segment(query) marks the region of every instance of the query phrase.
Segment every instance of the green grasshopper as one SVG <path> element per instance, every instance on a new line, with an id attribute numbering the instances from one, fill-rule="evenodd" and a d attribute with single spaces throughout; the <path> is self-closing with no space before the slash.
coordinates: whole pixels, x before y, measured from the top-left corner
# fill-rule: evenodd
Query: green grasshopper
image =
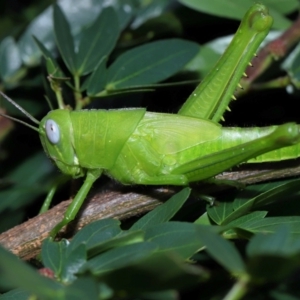
<path id="1" fill-rule="evenodd" d="M 52 229 L 50 236 L 54 237 L 59 231 L 75 217 L 94 182 L 104 173 L 123 184 L 168 185 L 184 186 L 192 182 L 209 179 L 215 175 L 242 162 L 254 162 L 271 161 L 299 157 L 300 126 L 293 123 L 263 128 L 223 128 L 218 123 L 221 119 L 246 68 L 260 44 L 268 33 L 273 21 L 266 8 L 260 4 L 254 4 L 244 17 L 238 30 L 228 48 L 212 70 L 186 101 L 177 114 L 169 114 L 149 112 L 142 108 L 111 110 L 88 110 L 72 111 L 61 109 L 50 111 L 40 122 L 2 93 L 2 96 L 12 103 L 34 122 L 38 124 L 38 128 L 28 125 L 38 132 L 45 152 L 63 173 L 70 175 L 74 178 L 85 176 L 85 181 L 68 208 L 62 221 Z"/>

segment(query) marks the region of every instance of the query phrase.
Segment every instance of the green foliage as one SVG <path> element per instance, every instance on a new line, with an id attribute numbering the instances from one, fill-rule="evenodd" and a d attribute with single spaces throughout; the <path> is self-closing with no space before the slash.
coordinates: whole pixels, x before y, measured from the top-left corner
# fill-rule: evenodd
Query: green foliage
<path id="1" fill-rule="evenodd" d="M 67 286 L 57 285 L 52 294 L 47 291 L 55 282 L 46 283 L 50 280 L 35 273 L 26 265 L 1 248 L 0 269 L 2 275 L 9 280 L 11 286 L 19 286 L 20 277 L 14 279 L 9 276 L 15 272 L 22 272 L 27 276 L 26 283 L 20 285 L 24 290 L 40 296 L 44 299 L 59 299 L 68 299 L 68 293 L 76 295 L 79 282 L 83 282 L 79 293 L 84 295 L 87 285 L 92 288 L 96 281 L 106 289 L 105 294 L 110 290 L 110 294 L 118 293 L 125 289 L 129 293 L 138 295 L 150 292 L 164 291 L 177 288 L 186 288 L 196 284 L 202 278 L 207 277 L 206 272 L 195 266 L 186 265 L 185 260 L 193 255 L 201 247 L 202 243 L 198 236 L 198 226 L 192 223 L 178 222 L 168 222 L 172 216 L 166 217 L 165 212 L 169 205 L 168 201 L 165 204 L 152 211 L 151 216 L 145 215 L 138 222 L 145 224 L 144 230 L 135 230 L 133 225 L 129 230 L 122 230 L 118 221 L 110 219 L 100 220 L 90 224 L 73 237 L 71 242 L 64 240 L 57 242 L 53 242 L 48 239 L 44 242 L 41 254 L 42 262 L 45 267 L 51 269 L 59 282 Z M 26 285 L 31 279 L 46 285 L 40 287 L 44 294 L 35 291 L 33 285 Z M 187 198 L 186 190 L 173 198 L 180 202 L 184 202 Z M 148 221 L 156 219 L 165 220 L 162 224 L 152 223 Z M 87 278 L 88 274 L 93 274 L 94 280 Z M 174 238 L 174 234 L 179 235 L 180 239 Z M 90 299 L 98 299 L 94 294 Z M 105 297 L 100 295 L 100 299 L 106 299 Z M 8 267 L 11 263 L 13 270 Z"/>
<path id="2" fill-rule="evenodd" d="M 171 200 L 177 208 L 166 218 L 166 213 L 170 205 L 169 200 L 136 222 L 145 225 L 137 231 L 134 224 L 130 229 L 124 230 L 120 228 L 120 221 L 107 219 L 97 221 L 88 225 L 74 236 L 71 241 L 63 240 L 59 242 L 53 242 L 48 239 L 44 242 L 41 254 L 42 263 L 44 267 L 52 270 L 58 283 L 35 273 L 31 268 L 0 247 L 0 270 L 4 279 L 3 286 L 19 287 L 3 295 L 1 299 L 17 294 L 20 299 L 26 299 L 28 293 L 37 295 L 43 299 L 69 299 L 70 295 L 77 295 L 78 299 L 84 295 L 89 295 L 90 299 L 110 299 L 125 289 L 129 295 L 137 295 L 143 299 L 150 293 L 165 292 L 176 289 L 186 289 L 201 284 L 203 286 L 211 280 L 208 272 L 196 265 L 186 264 L 187 259 L 193 259 L 194 262 L 203 263 L 203 259 L 196 253 L 201 249 L 205 248 L 207 253 L 232 275 L 241 280 L 258 285 L 265 281 L 273 281 L 277 282 L 286 278 L 299 267 L 297 257 L 300 252 L 300 244 L 290 227 L 290 223 L 282 216 L 285 226 L 280 226 L 276 232 L 270 234 L 263 230 L 252 237 L 246 248 L 246 256 L 242 257 L 235 245 L 221 237 L 217 232 L 223 232 L 224 236 L 229 229 L 238 232 L 239 225 L 235 224 L 224 227 L 205 226 L 190 222 L 175 222 L 171 220 L 173 214 L 181 209 L 179 204 L 187 199 L 188 188 L 175 195 Z M 164 220 L 160 222 L 151 222 L 155 220 Z M 23 276 L 15 276 L 16 272 Z M 35 283 L 39 283 L 38 290 Z"/>
<path id="3" fill-rule="evenodd" d="M 113 219 L 99 220 L 86 226 L 70 239 L 57 242 L 46 240 L 42 246 L 41 263 L 46 270 L 54 273 L 51 279 L 44 277 L 33 267 L 0 247 L 0 299 L 154 299 L 177 299 L 198 291 L 200 299 L 224 298 L 229 299 L 254 298 L 289 299 L 300 298 L 299 288 L 293 285 L 294 275 L 299 269 L 300 235 L 299 178 L 253 185 L 234 195 L 216 195 L 215 205 L 203 207 L 199 200 L 189 200 L 190 189 L 186 188 L 152 211 L 140 217 L 130 226 Z M 62 109 L 70 105 L 76 109 L 90 107 L 123 106 L 117 95 L 125 97 L 125 107 L 148 105 L 159 102 L 166 106 L 157 109 L 170 111 L 188 96 L 193 87 L 174 86 L 175 82 L 202 78 L 223 51 L 231 37 L 213 40 L 205 34 L 217 24 L 214 36 L 224 35 L 220 17 L 240 19 L 252 1 L 240 3 L 236 1 L 159 1 L 111 1 L 108 8 L 103 0 L 81 1 L 64 0 L 43 10 L 34 2 L 35 17 L 21 30 L 16 28 L 19 24 L 6 25 L 5 18 L 0 19 L 1 28 L 7 28 L 0 44 L 0 88 L 36 117 L 41 118 L 47 111 L 43 95 Z M 47 192 L 61 177 L 41 151 L 40 145 L 26 129 L 19 127 L 7 137 L 7 128 L 0 121 L 0 173 L 0 231 L 5 231 L 33 215 L 41 205 L 36 199 Z M 271 87 L 292 87 L 295 96 L 299 87 L 299 68 L 300 54 L 298 46 L 291 54 L 285 57 L 282 67 L 286 72 L 286 84 L 275 80 L 283 73 L 274 66 L 271 74 L 264 74 L 264 82 L 251 83 L 253 89 L 266 91 Z M 299 5 L 297 0 L 286 1 L 282 4 L 276 1 L 264 0 L 275 20 L 274 29 L 285 29 L 293 22 L 286 15 L 295 12 Z M 256 105 L 256 97 L 263 107 L 251 115 L 274 116 L 263 108 L 264 94 L 257 93 L 252 98 L 251 107 Z M 1 105 L 9 115 L 20 116 L 18 111 L 1 100 Z M 292 106 L 292 99 L 283 92 L 280 101 Z M 282 123 L 282 120 L 262 117 L 264 125 L 267 121 Z M 240 124 L 238 120 L 226 116 L 230 124 Z M 189 41 L 191 37 L 202 45 Z M 251 119 L 250 124 L 254 125 L 257 119 Z M 143 102 L 151 97 L 151 103 Z"/>
<path id="4" fill-rule="evenodd" d="M 53 173 L 53 167 L 51 163 L 42 152 L 38 152 L 21 163 L 14 169 L 6 175 L 5 180 L 9 183 L 8 188 L 0 190 L 0 196 L 1 200 L 0 205 L 0 212 L 1 216 L 0 227 L 0 231 L 2 232 L 12 227 L 23 219 L 26 213 L 24 208 L 29 205 L 39 196 L 45 194 L 54 182 L 51 176 Z M 35 165 L 35 172 L 27 173 Z M 6 213 L 9 212 L 16 212 L 16 214 L 12 213 Z"/>
<path id="5" fill-rule="evenodd" d="M 242 2 L 231 0 L 220 1 L 218 0 L 208 1 L 186 0 L 178 0 L 182 3 L 192 8 L 206 13 L 228 18 L 239 19 L 243 17 L 245 10 L 245 6 L 249 7 L 254 3 L 249 0 L 245 0 Z M 291 24 L 290 20 L 283 16 L 283 14 L 287 14 L 292 12 L 298 8 L 299 3 L 295 0 L 289 0 L 285 1 L 285 5 L 279 5 L 277 1 L 271 0 L 261 0 L 260 3 L 264 4 L 269 8 L 270 12 L 274 19 L 274 27 L 277 29 L 282 29 L 286 28 Z"/>
<path id="6" fill-rule="evenodd" d="M 175 195 L 171 198 L 169 200 L 165 205 L 158 207 L 155 211 L 148 213 L 146 217 L 144 217 L 139 220 L 133 225 L 131 229 L 143 229 L 149 227 L 149 226 L 163 223 L 171 219 L 175 214 L 182 206 L 190 194 L 190 189 L 186 188 L 179 193 Z"/>

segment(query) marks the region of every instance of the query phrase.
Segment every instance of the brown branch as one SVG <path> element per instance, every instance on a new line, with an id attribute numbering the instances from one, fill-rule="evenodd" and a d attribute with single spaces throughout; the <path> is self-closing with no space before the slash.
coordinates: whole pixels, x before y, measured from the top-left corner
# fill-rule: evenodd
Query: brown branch
<path id="1" fill-rule="evenodd" d="M 257 79 L 271 64 L 274 59 L 277 60 L 287 55 L 288 51 L 299 41 L 300 37 L 300 16 L 290 27 L 277 38 L 266 45 L 260 50 L 257 57 L 252 60 L 254 67 L 248 67 L 245 73 L 249 76 L 245 79 L 243 79 L 243 83 L 246 82 L 246 86 L 250 85 L 253 81 Z"/>
<path id="2" fill-rule="evenodd" d="M 277 88 L 286 87 L 291 81 L 289 75 L 282 78 L 278 78 L 270 82 L 264 83 L 254 83 L 257 79 L 260 76 L 271 66 L 274 60 L 278 60 L 286 56 L 293 47 L 299 42 L 300 38 L 300 15 L 297 20 L 284 32 L 277 38 L 270 42 L 260 49 L 257 56 L 252 59 L 252 64 L 248 66 L 245 72 L 248 76 L 246 78 L 242 78 L 240 82 L 244 89 L 239 89 L 234 95 L 238 97 L 244 94 L 254 90 L 259 90 L 269 88 Z"/>
<path id="3" fill-rule="evenodd" d="M 218 179 L 236 180 L 247 185 L 252 184 L 268 181 L 298 176 L 300 175 L 300 158 L 296 159 L 277 162 L 251 164 L 243 165 L 242 164 L 240 168 L 238 167 L 233 168 L 230 172 L 225 172 L 222 174 L 217 176 Z"/>
<path id="4" fill-rule="evenodd" d="M 170 188 L 138 187 L 126 187 L 114 186 L 96 193 L 89 197 L 82 208 L 80 213 L 75 221 L 60 233 L 70 237 L 84 226 L 96 220 L 107 218 L 116 218 L 122 220 L 133 216 L 137 216 L 143 214 L 152 209 L 171 197 L 174 193 L 182 188 Z M 62 202 L 45 213 L 37 216 L 1 234 L 0 235 L 0 244 L 23 259 L 29 259 L 34 257 L 39 253 L 42 242 L 48 235 L 50 231 L 63 217 L 63 215 L 71 200 L 67 200 Z M 254 183 L 273 179 L 299 175 L 300 173 L 300 160 L 295 160 L 291 161 L 287 161 L 276 164 L 264 164 L 264 169 L 261 170 L 262 164 L 250 165 L 245 165 L 232 171 L 221 174 L 216 178 L 223 179 L 237 180 L 246 184 Z M 216 190 L 216 186 L 205 188 L 205 194 Z"/>
<path id="5" fill-rule="evenodd" d="M 152 189 L 146 193 L 141 189 L 135 189 L 135 192 L 130 192 L 128 188 L 120 188 L 114 190 L 106 190 L 89 197 L 83 206 L 76 220 L 71 225 L 64 228 L 59 234 L 66 236 L 71 236 L 76 232 L 86 225 L 96 220 L 107 218 L 111 218 L 124 219 L 147 212 L 161 203 L 160 201 L 167 200 L 174 192 L 174 190 L 162 189 Z M 29 259 L 35 257 L 40 250 L 42 241 L 48 237 L 50 231 L 56 224 L 62 220 L 65 211 L 72 200 L 67 200 L 62 202 L 46 212 L 31 219 L 1 234 L 0 235 L 0 244 L 18 256 L 23 259 Z"/>

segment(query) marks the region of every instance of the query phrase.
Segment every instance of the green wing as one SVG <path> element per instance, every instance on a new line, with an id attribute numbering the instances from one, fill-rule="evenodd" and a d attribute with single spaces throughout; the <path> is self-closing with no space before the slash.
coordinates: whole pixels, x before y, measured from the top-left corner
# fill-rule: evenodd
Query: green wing
<path id="1" fill-rule="evenodd" d="M 208 120 L 199 119 L 197 118 L 187 117 L 171 114 L 160 114 L 147 112 L 139 124 L 139 125 L 135 134 L 144 138 L 151 147 L 154 150 L 159 154 L 163 155 L 174 154 L 193 148 L 198 145 L 218 139 L 221 135 L 222 131 L 222 127 L 215 123 Z"/>

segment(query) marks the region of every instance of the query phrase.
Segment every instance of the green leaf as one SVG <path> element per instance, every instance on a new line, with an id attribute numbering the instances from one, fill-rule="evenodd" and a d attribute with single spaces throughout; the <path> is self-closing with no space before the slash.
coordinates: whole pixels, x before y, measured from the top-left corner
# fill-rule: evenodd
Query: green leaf
<path id="1" fill-rule="evenodd" d="M 159 15 L 155 17 L 150 19 L 140 26 L 134 31 L 137 36 L 143 36 L 144 41 L 151 41 L 154 36 L 157 41 L 160 37 L 175 36 L 183 36 L 183 25 L 178 15 L 175 15 L 174 13 L 166 11 L 166 12 Z"/>
<path id="2" fill-rule="evenodd" d="M 52 7 L 49 7 L 45 10 L 35 18 L 34 18 L 21 36 L 18 42 L 19 47 L 22 59 L 24 63 L 28 66 L 34 66 L 40 63 L 40 52 L 32 37 L 35 36 L 40 40 L 43 45 L 47 45 L 48 48 L 53 49 L 55 44 L 54 41 L 53 27 L 52 18 Z"/>
<path id="3" fill-rule="evenodd" d="M 122 231 L 119 226 L 119 221 L 112 219 L 107 219 L 94 222 L 88 225 L 76 234 L 74 238 L 69 245 L 67 253 L 71 251 L 81 244 L 85 244 L 89 256 L 94 256 L 106 250 L 114 247 L 121 246 L 134 243 L 143 241 L 144 232 L 140 231 L 136 231 L 130 232 Z"/>
<path id="4" fill-rule="evenodd" d="M 75 280 L 76 278 L 75 273 L 76 275 L 81 268 L 86 262 L 87 260 L 87 254 L 85 245 L 79 245 L 78 247 L 71 252 L 65 251 L 65 255 L 62 260 L 63 265 L 62 267 L 62 271 L 60 275 L 60 279 L 65 283 L 69 283 Z"/>
<path id="5" fill-rule="evenodd" d="M 202 45 L 197 55 L 186 65 L 184 69 L 192 72 L 198 74 L 198 78 L 203 78 L 214 66 L 229 45 L 233 37 L 233 33 L 232 35 L 228 35 L 216 38 Z M 262 43 L 261 46 L 267 43 L 272 41 L 279 36 L 279 31 L 271 31 Z"/>
<path id="6" fill-rule="evenodd" d="M 186 259 L 191 257 L 195 253 L 202 247 L 203 247 L 203 243 L 199 240 L 197 230 L 195 225 L 191 223 L 179 222 L 169 222 L 161 224 L 155 225 L 151 227 L 146 228 L 145 233 L 145 240 L 155 243 L 159 247 L 159 251 L 174 251 L 182 257 Z"/>
<path id="7" fill-rule="evenodd" d="M 283 14 L 287 14 L 291 13 L 299 8 L 299 1 L 297 0 L 287 0 L 283 2 L 276 0 L 264 0 L 262 1 L 267 7 L 271 7 L 277 11 Z"/>
<path id="8" fill-rule="evenodd" d="M 67 240 L 63 240 L 59 242 L 54 242 L 49 239 L 47 239 L 43 242 L 42 247 L 41 255 L 42 259 L 42 260 L 45 267 L 50 269 L 54 272 L 57 277 L 60 277 L 63 267 L 63 261 L 65 257 L 65 255 L 66 249 L 68 245 L 68 241 Z"/>
<path id="9" fill-rule="evenodd" d="M 194 221 L 194 224 L 203 225 L 211 225 L 210 219 L 209 218 L 207 212 L 206 212 L 202 214 L 198 219 Z"/>
<path id="10" fill-rule="evenodd" d="M 93 257 L 100 253 L 105 251 L 109 249 L 132 244 L 142 242 L 144 241 L 144 232 L 140 230 L 136 231 L 124 231 L 118 235 L 106 241 L 104 241 L 96 243 L 89 248 L 88 251 L 89 256 Z"/>
<path id="11" fill-rule="evenodd" d="M 276 202 L 283 199 L 287 193 L 291 193 L 298 192 L 300 179 L 294 180 L 282 181 L 264 184 L 250 186 L 237 195 L 236 199 L 232 202 L 222 202 L 217 205 L 213 206 L 208 206 L 207 211 L 210 218 L 219 225 L 224 225 L 228 224 L 234 220 L 248 213 L 252 210 L 258 209 L 263 206 Z"/>
<path id="12" fill-rule="evenodd" d="M 219 225 L 223 224 L 223 223 L 229 215 L 231 215 L 233 211 L 233 203 L 231 202 L 221 202 L 217 204 L 219 205 L 214 205 L 212 206 L 208 205 L 207 208 L 207 212 L 209 216 L 215 223 Z"/>
<path id="13" fill-rule="evenodd" d="M 33 201 L 36 197 L 41 195 L 45 193 L 49 187 L 49 182 L 47 185 L 47 180 L 49 180 L 51 176 L 53 170 L 53 166 L 49 160 L 45 155 L 44 152 L 38 152 L 29 158 L 13 170 L 11 172 L 7 177 L 8 181 L 13 183 L 13 187 L 0 191 L 0 212 L 8 208 L 12 210 L 22 207 Z M 35 166 L 33 173 L 32 171 L 32 166 Z"/>
<path id="14" fill-rule="evenodd" d="M 105 87 L 107 79 L 107 72 L 106 65 L 107 59 L 108 58 L 104 57 L 103 58 L 88 79 L 84 82 L 82 86 L 82 90 L 88 89 L 87 90 L 87 94 L 90 96 L 95 96 L 99 93 L 103 91 Z"/>
<path id="15" fill-rule="evenodd" d="M 154 83 L 164 80 L 176 73 L 196 55 L 200 47 L 195 43 L 178 39 L 170 39 L 166 40 L 158 41 L 137 47 L 119 56 L 115 62 L 108 68 L 108 77 L 106 89 L 110 91 Z"/>
<path id="16" fill-rule="evenodd" d="M 154 243 L 146 242 L 141 242 L 143 243 L 138 243 L 130 245 L 126 245 L 121 247 L 115 248 L 95 257 L 90 260 L 83 266 L 82 271 L 88 270 L 95 275 L 99 275 L 110 271 L 119 268 L 137 263 L 140 260 L 151 255 L 156 249 L 157 251 L 157 247 Z"/>
<path id="17" fill-rule="evenodd" d="M 241 274 L 245 273 L 245 265 L 241 256 L 237 250 L 232 243 L 226 240 L 210 230 L 208 229 L 211 227 L 203 226 L 198 226 L 198 235 L 200 239 L 205 246 L 208 253 L 226 269 L 233 274 L 238 275 L 236 274 Z"/>
<path id="18" fill-rule="evenodd" d="M 62 289 L 61 285 L 54 281 L 40 275 L 32 268 L 27 265 L 18 258 L 0 246 L 0 266 L 1 280 L 6 280 L 4 281 L 9 283 L 12 287 L 16 287 L 21 288 L 43 299 L 59 299 L 60 294 Z"/>
<path id="19" fill-rule="evenodd" d="M 48 74 L 50 74 L 56 77 L 65 77 L 64 73 L 62 71 L 56 61 L 53 57 L 50 51 L 34 36 L 33 37 L 33 38 L 38 47 L 42 53 L 47 62 L 46 67 L 47 65 L 47 70 Z"/>
<path id="20" fill-rule="evenodd" d="M 125 29 L 128 24 L 131 20 L 135 13 L 135 8 L 136 4 L 134 1 L 130 0 L 121 0 L 123 1 L 115 0 L 111 0 L 109 3 L 114 9 L 117 14 L 118 18 L 118 23 L 121 30 Z"/>
<path id="21" fill-rule="evenodd" d="M 22 161 L 6 175 L 5 180 L 8 184 L 8 186 L 0 190 L 0 224 L 0 232 L 9 229 L 9 224 L 14 225 L 20 224 L 23 220 L 22 215 L 26 218 L 27 214 L 24 208 L 34 202 L 40 196 L 47 193 L 50 187 L 53 183 L 53 165 L 46 156 L 44 152 L 38 152 L 35 154 L 26 158 L 26 160 Z M 32 169 L 33 164 L 35 167 L 33 173 Z M 16 147 L 15 141 L 12 146 Z M 40 205 L 38 202 L 37 207 Z"/>
<path id="22" fill-rule="evenodd" d="M 70 25 L 73 36 L 78 36 L 82 30 L 84 28 L 94 22 L 94 21 L 98 16 L 103 8 L 103 0 L 99 1 L 100 0 L 96 0 L 82 1 L 78 2 L 78 0 L 65 0 L 59 2 L 59 5 L 67 19 Z"/>
<path id="23" fill-rule="evenodd" d="M 123 1 L 115 0 L 110 0 L 109 2 L 96 0 L 84 1 L 78 2 L 78 0 L 69 0 L 67 1 L 61 1 L 60 5 L 66 16 L 70 24 L 72 29 L 72 33 L 76 35 L 84 28 L 92 23 L 98 16 L 104 8 L 109 7 L 113 7 L 118 17 L 118 22 L 121 30 L 127 26 L 135 11 L 135 3 L 131 0 L 121 0 Z"/>
<path id="24" fill-rule="evenodd" d="M 289 55 L 285 60 L 282 66 L 282 67 L 288 74 L 292 82 L 296 87 L 296 88 L 300 89 L 300 44 L 298 44 L 295 48 Z"/>
<path id="25" fill-rule="evenodd" d="M 32 293 L 19 288 L 15 289 L 14 289 L 6 293 L 0 295 L 0 299 L 3 300 L 28 300 L 32 294 Z"/>
<path id="26" fill-rule="evenodd" d="M 249 0 L 243 0 L 242 2 L 233 0 L 215 0 L 209 1 L 187 0 L 179 0 L 179 2 L 193 9 L 206 13 L 222 17 L 230 18 L 234 19 L 241 20 L 244 15 L 249 7 L 253 6 L 253 1 Z M 295 9 L 295 0 L 288 0 L 285 2 L 291 2 L 287 10 L 280 9 L 280 12 L 277 11 L 278 7 L 283 5 L 274 4 L 273 6 L 273 1 L 269 0 L 261 0 L 260 2 L 266 5 L 269 9 L 270 14 L 274 19 L 274 27 L 279 29 L 283 29 L 289 27 L 291 23 L 288 19 L 282 16 L 281 12 L 290 11 Z"/>
<path id="27" fill-rule="evenodd" d="M 22 58 L 25 64 L 31 66 L 38 64 L 40 61 L 40 52 L 37 47 L 32 38 L 32 36 L 36 36 L 40 40 L 43 45 L 47 45 L 48 49 L 53 50 L 55 45 L 53 30 L 53 8 L 51 5 L 33 20 L 26 29 L 19 41 L 19 45 Z M 83 28 L 90 25 L 97 17 L 103 8 L 103 1 L 95 0 L 86 1 L 70 0 L 58 2 L 60 7 L 64 13 L 70 25 L 72 34 L 75 38 L 78 37 Z M 113 5 L 117 12 L 120 20 L 122 19 L 122 24 L 129 19 L 133 12 L 130 5 L 130 1 L 123 0 L 121 4 L 115 0 L 116 4 L 110 1 L 110 5 Z M 126 9 L 130 9 L 129 10 L 126 15 Z"/>
<path id="28" fill-rule="evenodd" d="M 67 286 L 65 290 L 65 295 L 64 300 L 79 300 L 86 299 L 93 300 L 100 299 L 98 295 L 98 285 L 95 280 L 91 277 L 82 277 L 75 281 L 70 285 Z"/>
<path id="29" fill-rule="evenodd" d="M 120 221 L 113 219 L 102 219 L 104 220 L 99 220 L 91 223 L 86 226 L 75 235 L 70 244 L 67 251 L 69 253 L 75 249 L 81 244 L 85 244 L 87 249 L 90 249 L 98 245 L 108 241 L 115 237 L 119 235 L 122 231 L 120 227 Z"/>
<path id="30" fill-rule="evenodd" d="M 253 236 L 250 242 L 247 246 L 247 256 L 268 255 L 276 255 L 287 256 L 294 255 L 300 252 L 300 240 L 293 238 L 292 233 L 288 224 L 279 227 L 277 231 L 272 234 L 267 234 L 259 233 Z"/>
<path id="31" fill-rule="evenodd" d="M 300 245 L 299 239 L 293 239 L 289 226 L 281 226 L 274 234 L 258 234 L 253 237 L 247 247 L 247 253 L 250 258 L 248 262 L 248 269 L 253 278 L 260 280 L 281 280 L 292 273 L 296 269 L 298 268 L 298 261 L 297 256 L 299 255 Z"/>
<path id="32" fill-rule="evenodd" d="M 220 57 L 220 54 L 215 51 L 210 45 L 211 44 L 206 44 L 202 45 L 197 54 L 185 67 L 185 71 L 186 70 L 199 74 L 199 78 L 203 78 L 211 69 L 215 64 Z"/>
<path id="33" fill-rule="evenodd" d="M 226 227 L 232 228 L 233 229 L 226 230 L 223 234 L 224 237 L 229 238 L 233 236 L 236 236 L 236 229 L 242 229 L 248 231 L 247 228 L 257 221 L 262 219 L 266 216 L 268 212 L 266 211 L 256 211 L 245 215 L 229 223 Z M 238 233 L 239 235 L 239 230 Z"/>
<path id="34" fill-rule="evenodd" d="M 285 180 L 252 186 L 241 192 L 234 201 L 233 205 L 235 210 L 242 210 L 246 211 L 251 208 L 253 209 L 257 209 L 262 207 L 276 202 L 281 201 L 285 198 L 287 194 L 291 194 L 299 191 L 300 179 L 293 180 Z M 249 199 L 250 194 L 252 197 L 245 205 L 245 199 Z M 253 197 L 255 192 L 258 196 Z"/>
<path id="35" fill-rule="evenodd" d="M 154 292 L 171 289 L 178 290 L 190 288 L 199 285 L 199 280 L 207 278 L 207 274 L 202 269 L 192 265 L 187 264 L 186 262 L 172 253 L 160 252 L 145 257 L 137 263 L 128 265 L 118 269 L 111 270 L 110 272 L 100 275 L 100 280 L 105 282 L 112 288 L 116 290 L 127 291 L 128 293 L 139 294 L 143 294 L 146 292 Z"/>
<path id="36" fill-rule="evenodd" d="M 16 44 L 13 38 L 9 37 L 5 37 L 7 38 L 3 39 L 0 45 L 0 62 L 1 60 L 0 69 L 0 79 L 1 77 L 4 82 L 9 82 L 13 81 L 14 76 L 21 66 L 22 62 L 18 46 Z"/>
<path id="37" fill-rule="evenodd" d="M 275 232 L 283 225 L 289 225 L 291 232 L 295 237 L 299 237 L 300 233 L 300 217 L 298 216 L 284 216 L 280 217 L 270 217 L 262 219 L 256 218 L 258 219 L 251 220 L 251 222 L 245 222 L 244 224 L 240 224 L 239 227 L 240 228 L 244 229 L 253 233 L 271 233 Z"/>
<path id="38" fill-rule="evenodd" d="M 85 75 L 93 71 L 98 64 L 103 58 L 108 56 L 114 47 L 117 41 L 119 34 L 119 27 L 117 15 L 113 9 L 109 7 L 103 10 L 93 24 L 82 32 L 82 38 L 79 45 L 79 50 L 76 56 L 76 64 L 77 74 L 81 75 Z"/>
<path id="39" fill-rule="evenodd" d="M 54 4 L 53 14 L 54 24 L 54 30 L 57 46 L 64 61 L 69 70 L 72 74 L 76 74 L 76 63 L 75 58 L 74 43 L 73 38 L 71 34 L 70 26 L 64 14 L 58 5 Z"/>
<path id="40" fill-rule="evenodd" d="M 145 216 L 141 218 L 134 224 L 132 226 L 129 230 L 136 230 L 148 228 L 154 225 L 160 224 L 170 220 L 179 210 L 188 198 L 190 194 L 191 190 L 190 188 L 185 188 L 173 196 L 167 201 L 163 204 L 157 207 L 153 210 L 145 215 Z"/>
<path id="41" fill-rule="evenodd" d="M 43 242 L 41 255 L 44 266 L 52 270 L 55 274 L 57 278 L 66 283 L 70 283 L 76 279 L 75 275 L 86 261 L 86 249 L 85 245 L 81 244 L 74 249 L 68 251 L 69 242 L 67 240 L 63 240 L 59 242 L 53 242 L 49 239 L 47 239 Z"/>
<path id="42" fill-rule="evenodd" d="M 217 16 L 230 18 L 234 19 L 241 20 L 248 8 L 253 4 L 251 0 L 244 0 L 242 3 L 237 1 L 231 0 L 224 0 L 222 1 L 218 0 L 206 1 L 188 0 L 179 0 L 179 2 L 191 8 L 199 11 Z"/>

